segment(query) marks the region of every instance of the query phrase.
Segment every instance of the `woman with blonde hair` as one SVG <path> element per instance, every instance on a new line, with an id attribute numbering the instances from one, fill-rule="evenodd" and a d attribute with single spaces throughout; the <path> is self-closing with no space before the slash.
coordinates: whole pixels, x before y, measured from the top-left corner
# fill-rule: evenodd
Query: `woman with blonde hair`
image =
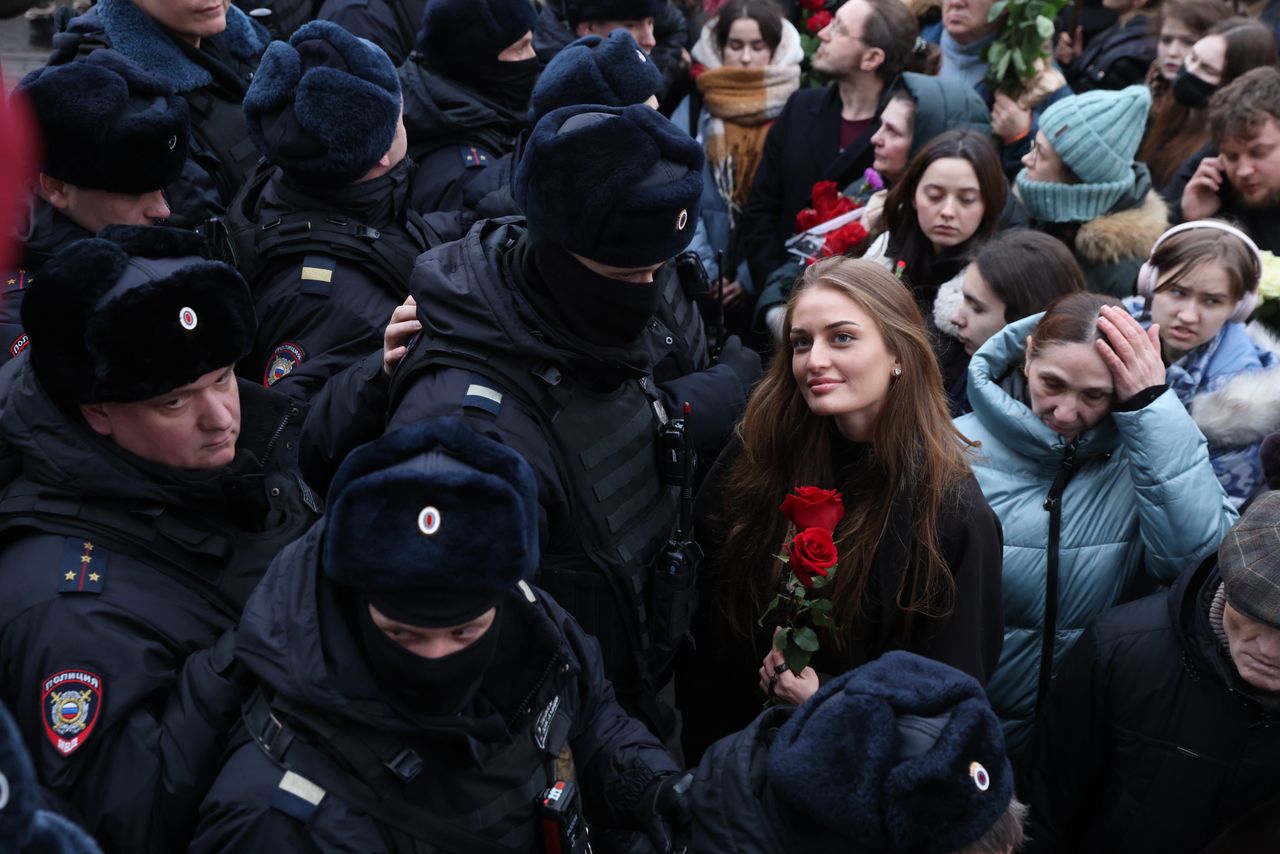
<path id="1" fill-rule="evenodd" d="M 678 698 L 683 710 L 686 760 L 692 763 L 711 742 L 751 722 L 765 697 L 798 705 L 817 690 L 820 682 L 895 649 L 907 649 L 957 667 L 984 682 L 998 660 L 1001 642 L 1000 529 L 969 468 L 966 442 L 950 422 L 939 367 L 917 303 L 903 283 L 874 262 L 837 257 L 810 266 L 790 296 L 784 326 L 786 334 L 770 370 L 752 395 L 735 441 L 718 460 L 697 500 L 695 528 L 706 552 L 696 650 L 677 679 Z M 789 569 L 776 557 L 793 531 L 778 506 L 799 485 L 840 491 L 845 511 L 833 534 L 840 555 L 831 581 L 816 594 L 829 599 L 835 627 L 818 631 L 821 647 L 798 677 L 786 668 L 772 642 L 775 626 L 762 617 Z"/>

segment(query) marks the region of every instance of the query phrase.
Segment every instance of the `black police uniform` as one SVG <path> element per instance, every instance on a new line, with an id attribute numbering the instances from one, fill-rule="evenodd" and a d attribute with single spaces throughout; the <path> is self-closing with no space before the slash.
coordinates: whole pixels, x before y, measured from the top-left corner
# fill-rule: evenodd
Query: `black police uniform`
<path id="1" fill-rule="evenodd" d="M 0 391 L 6 402 L 0 421 L 10 476 L 19 464 L 23 473 L 0 491 L 0 696 L 13 709 L 49 800 L 82 822 L 109 851 L 173 851 L 184 846 L 199 799 L 213 778 L 226 734 L 245 695 L 231 660 L 231 630 L 249 593 L 279 549 L 302 534 L 317 516 L 317 503 L 292 464 L 302 407 L 281 395 L 241 382 L 241 432 L 233 465 L 212 471 L 182 471 L 141 460 L 68 417 L 47 397 L 24 353 L 0 369 Z"/>
<path id="2" fill-rule="evenodd" d="M 350 32 L 381 46 L 395 65 L 401 64 L 413 51 L 427 0 L 325 0 L 317 15 L 317 19 L 332 21 Z"/>
<path id="3" fill-rule="evenodd" d="M 202 807 L 192 852 L 268 852 L 314 850 L 418 852 L 455 851 L 542 851 L 535 801 L 565 770 L 568 755 L 589 816 L 604 825 L 624 824 L 654 779 L 677 769 L 658 741 L 620 708 L 603 673 L 598 645 L 545 593 L 522 583 L 503 598 L 497 648 L 476 696 L 457 717 L 407 719 L 381 694 L 341 602 L 348 595 L 318 569 L 322 523 L 283 553 L 247 607 L 237 638 L 237 654 L 260 680 L 260 691 L 247 706 L 238 740 Z"/>
<path id="4" fill-rule="evenodd" d="M 423 64 L 421 55 L 415 52 L 398 69 L 404 101 L 404 120 L 409 140 L 409 154 L 420 165 L 413 182 L 412 205 L 419 213 L 460 210 L 471 206 L 468 185 L 482 178 L 498 159 L 511 152 L 525 123 L 525 116 L 486 98 L 461 83 L 434 73 Z"/>
<path id="5" fill-rule="evenodd" d="M 675 526 L 677 505 L 675 493 L 659 479 L 657 435 L 667 418 L 650 377 L 645 341 L 610 348 L 586 342 L 538 311 L 521 287 L 535 273 L 523 223 L 513 220 L 478 222 L 463 240 L 436 249 L 420 257 L 410 284 L 425 328 L 392 380 L 390 429 L 430 417 L 461 414 L 478 430 L 521 452 L 539 478 L 543 559 L 537 581 L 601 643 L 605 669 L 625 707 L 658 731 L 666 728 L 655 697 L 686 628 L 678 615 L 691 605 L 674 577 L 665 579 L 657 600 L 650 574 Z"/>
<path id="6" fill-rule="evenodd" d="M 243 377 L 305 398 L 314 394 L 331 376 L 382 347 L 383 331 L 395 307 L 408 296 L 408 278 L 417 255 L 444 238 L 408 207 L 409 182 L 413 174 L 413 163 L 406 159 L 381 178 L 335 188 L 303 185 L 276 169 L 263 171 L 246 186 L 233 203 L 227 222 L 235 265 L 250 281 L 260 324 L 252 353 L 237 366 Z"/>
<path id="7" fill-rule="evenodd" d="M 30 340 L 23 329 L 20 312 L 24 294 L 43 265 L 63 248 L 78 240 L 94 235 L 64 215 L 42 198 L 34 195 L 29 204 L 25 233 L 17 236 L 23 244 L 23 255 L 20 267 L 9 272 L 0 282 L 0 350 L 0 363 L 7 361 L 26 348 Z"/>
<path id="8" fill-rule="evenodd" d="M 227 30 L 216 36 L 202 39 L 198 49 L 167 32 L 129 0 L 103 0 L 96 6 L 70 22 L 66 31 L 57 35 L 49 64 L 62 64 L 101 47 L 111 47 L 166 80 L 188 102 L 191 127 L 189 155 L 180 178 L 164 190 L 172 213 L 170 225 L 191 227 L 222 213 L 261 157 L 246 129 L 240 103 L 269 39 L 267 31 L 234 6 L 227 10 Z"/>
<path id="9" fill-rule="evenodd" d="M 299 27 L 315 18 L 318 6 L 318 0 L 235 0 L 235 5 L 256 18 L 267 27 L 273 38 L 287 40 Z"/>

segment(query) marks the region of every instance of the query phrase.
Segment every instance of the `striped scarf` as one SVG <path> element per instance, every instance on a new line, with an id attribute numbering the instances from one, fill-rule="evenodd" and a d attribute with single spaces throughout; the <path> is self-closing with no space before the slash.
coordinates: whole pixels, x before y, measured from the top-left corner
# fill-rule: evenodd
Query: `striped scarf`
<path id="1" fill-rule="evenodd" d="M 772 122 L 781 112 L 787 100 L 799 87 L 799 65 L 785 65 L 760 68 L 717 67 L 706 70 L 696 80 L 709 116 L 704 130 L 704 142 L 711 174 L 718 192 L 732 214 L 738 212 L 745 202 L 762 155 L 765 137 Z"/>

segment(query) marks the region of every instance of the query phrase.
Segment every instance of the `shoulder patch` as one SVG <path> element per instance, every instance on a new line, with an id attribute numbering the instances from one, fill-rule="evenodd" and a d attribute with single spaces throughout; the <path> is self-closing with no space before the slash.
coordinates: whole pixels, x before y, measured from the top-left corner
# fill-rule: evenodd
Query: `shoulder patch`
<path id="1" fill-rule="evenodd" d="M 11 358 L 15 357 L 26 348 L 29 343 L 29 338 L 27 334 L 23 332 L 9 344 L 8 350 Z"/>
<path id="2" fill-rule="evenodd" d="M 295 342 L 283 342 L 275 348 L 269 357 L 263 379 L 263 387 L 270 387 L 290 373 L 296 366 L 304 361 L 306 357 L 304 349 Z"/>
<path id="3" fill-rule="evenodd" d="M 5 290 L 12 290 L 25 289 L 29 283 L 29 278 L 25 270 L 20 269 L 6 277 L 5 282 Z"/>
<path id="4" fill-rule="evenodd" d="M 463 408 L 473 408 L 482 410 L 495 417 L 500 413 L 503 400 L 503 393 L 493 385 L 491 381 L 482 375 L 473 373 L 462 402 Z"/>
<path id="5" fill-rule="evenodd" d="M 310 821 L 326 794 L 325 790 L 311 781 L 291 771 L 286 771 L 272 795 L 271 802 L 272 807 L 305 823 Z"/>
<path id="6" fill-rule="evenodd" d="M 323 296 L 330 295 L 332 281 L 337 262 L 333 259 L 322 255 L 309 255 L 304 257 L 301 268 L 300 277 L 300 289 L 302 293 Z"/>
<path id="7" fill-rule="evenodd" d="M 470 168 L 487 167 L 489 164 L 489 155 L 483 151 L 473 146 L 467 145 L 461 145 L 460 152 L 463 162 L 465 168 Z"/>
<path id="8" fill-rule="evenodd" d="M 57 592 L 64 594 L 75 593 L 101 594 L 105 582 L 105 578 L 111 554 L 108 550 L 80 537 L 66 537 L 58 569 L 58 581 Z"/>
<path id="9" fill-rule="evenodd" d="M 97 674 L 86 670 L 63 670 L 47 676 L 41 684 L 41 714 L 46 734 L 54 748 L 63 756 L 68 756 L 83 745 L 88 739 L 101 715 L 104 692 L 103 682 Z"/>

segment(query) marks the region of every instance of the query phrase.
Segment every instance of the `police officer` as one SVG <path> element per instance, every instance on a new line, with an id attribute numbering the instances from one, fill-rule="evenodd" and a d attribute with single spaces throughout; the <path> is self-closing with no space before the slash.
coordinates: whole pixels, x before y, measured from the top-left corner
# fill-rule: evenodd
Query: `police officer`
<path id="1" fill-rule="evenodd" d="M 701 185 L 702 148 L 651 108 L 637 104 L 626 108 L 570 107 L 550 112 L 534 129 L 517 168 L 515 192 L 528 220 L 488 220 L 477 223 L 463 240 L 436 248 L 419 258 L 411 283 L 423 332 L 391 380 L 391 428 L 431 417 L 461 413 L 481 430 L 520 450 L 538 474 L 544 554 L 538 582 L 601 642 L 606 670 L 625 706 L 659 732 L 670 725 L 655 699 L 672 656 L 683 640 L 692 603 L 691 577 L 682 571 L 653 572 L 677 523 L 677 495 L 660 477 L 658 436 L 667 419 L 651 377 L 646 331 L 663 297 L 654 275 L 691 240 Z M 668 434 L 668 452 L 678 451 L 679 439 Z"/>
<path id="2" fill-rule="evenodd" d="M 235 4 L 268 29 L 273 38 L 286 40 L 303 25 L 315 19 L 319 4 L 318 0 L 234 0 Z"/>
<path id="3" fill-rule="evenodd" d="M 260 170 L 235 199 L 228 218 L 229 239 L 235 263 L 251 282 L 260 324 L 253 351 L 240 365 L 241 376 L 303 396 L 311 396 L 330 376 L 380 348 L 388 316 L 406 298 L 408 277 L 417 255 L 439 239 L 408 204 L 413 163 L 407 156 L 399 83 L 394 66 L 381 49 L 324 20 L 304 25 L 288 42 L 274 42 L 268 50 L 245 98 L 244 111 L 250 132 L 270 165 Z"/>
<path id="4" fill-rule="evenodd" d="M 76 816 L 108 851 L 180 851 L 243 696 L 231 658 L 232 628 L 250 592 L 279 550 L 310 527 L 318 508 L 293 465 L 301 408 L 285 397 L 235 379 L 232 366 L 249 350 L 255 326 L 247 285 L 232 268 L 195 257 L 196 236 L 170 229 L 111 226 L 99 238 L 76 242 L 50 261 L 23 303 L 23 320 L 33 343 L 0 371 L 0 438 L 8 451 L 7 484 L 0 493 L 0 697 L 13 710 L 42 785 L 59 808 Z"/>
<path id="5" fill-rule="evenodd" d="M 186 103 L 174 94 L 168 84 L 113 50 L 99 50 L 79 62 L 32 71 L 19 85 L 37 123 L 43 147 L 42 166 L 29 201 L 25 226 L 17 238 L 23 243 L 22 267 L 6 275 L 0 307 L 0 361 L 6 361 L 26 347 L 28 339 L 19 322 L 23 294 L 48 259 L 73 242 L 89 237 L 107 225 L 152 225 L 170 216 L 162 189 L 178 178 L 186 159 L 189 128 Z"/>
<path id="6" fill-rule="evenodd" d="M 511 151 L 524 125 L 531 93 L 541 67 L 531 47 L 532 29 L 538 18 L 529 0 L 432 0 L 426 5 L 416 51 L 398 69 L 405 95 L 405 119 L 412 158 L 421 165 L 414 180 L 413 205 L 420 213 L 463 209 L 467 185 L 484 174 L 497 158 Z"/>
<path id="7" fill-rule="evenodd" d="M 400 65 L 413 51 L 427 0 L 325 0 L 317 14 L 317 19 L 332 21 L 355 35 L 369 40 L 383 48 L 396 65 Z"/>
<path id="8" fill-rule="evenodd" d="M 599 647 L 550 596 L 528 584 L 539 560 L 538 488 L 533 471 L 516 451 L 478 435 L 455 417 L 414 424 L 360 448 L 345 461 L 334 481 L 326 519 L 283 552 L 246 608 L 235 650 L 258 680 L 259 688 L 244 710 L 244 728 L 202 807 L 192 852 L 273 852 L 299 850 L 498 852 L 581 851 L 586 847 L 542 847 L 545 836 L 583 841 L 582 810 L 588 826 L 647 828 L 665 849 L 669 819 L 683 823 L 686 780 L 656 738 L 621 709 L 602 670 Z"/>
<path id="9" fill-rule="evenodd" d="M 190 152 L 181 176 L 166 188 L 172 224 L 191 228 L 223 212 L 260 157 L 246 130 L 240 105 L 269 37 L 268 32 L 237 7 L 197 0 L 100 0 L 92 9 L 70 21 L 65 32 L 56 35 L 49 65 L 65 64 L 102 47 L 112 47 L 169 83 L 188 104 L 191 126 Z"/>

